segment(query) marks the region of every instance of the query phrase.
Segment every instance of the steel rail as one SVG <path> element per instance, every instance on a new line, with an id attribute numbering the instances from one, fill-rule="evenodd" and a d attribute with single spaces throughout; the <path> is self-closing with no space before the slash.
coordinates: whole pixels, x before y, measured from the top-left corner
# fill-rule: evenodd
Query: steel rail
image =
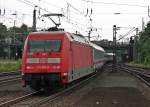
<path id="1" fill-rule="evenodd" d="M 60 97 L 61 97 L 66 94 L 71 92 L 76 89 L 82 87 L 89 82 L 91 81 L 89 80 L 95 79 L 93 78 L 97 76 L 101 73 L 103 72 L 98 72 L 94 74 L 89 76 L 89 77 L 84 78 L 82 81 L 78 81 L 77 83 L 73 84 L 70 86 L 66 88 L 61 88 L 61 89 L 51 93 L 51 96 L 50 94 L 47 98 L 47 96 L 43 98 L 42 96 L 42 98 L 40 97 L 39 101 L 34 102 L 31 104 L 26 105 L 26 106 L 31 107 L 36 107 L 40 105 L 44 104 L 48 102 L 48 103 L 55 100 Z M 0 107 L 10 107 L 10 106 L 15 104 L 16 105 L 21 103 L 25 101 L 25 102 L 32 97 L 33 100 L 39 97 L 40 96 L 33 96 L 39 92 L 35 92 L 15 99 L 13 100 L 11 100 L 7 102 L 5 102 L 0 104 Z"/>
<path id="2" fill-rule="evenodd" d="M 5 76 L 16 75 L 20 75 L 20 71 L 11 71 L 9 72 L 0 72 L 0 77 Z"/>
<path id="3" fill-rule="evenodd" d="M 0 86 L 3 85 L 5 85 L 12 82 L 19 81 L 21 80 L 21 76 L 15 76 L 17 77 L 13 77 L 2 79 L 0 79 Z"/>
<path id="4" fill-rule="evenodd" d="M 123 64 L 130 67 L 138 68 L 137 69 L 139 68 L 140 69 L 146 70 L 150 70 L 150 68 L 148 68 L 140 66 L 135 66 L 127 64 Z"/>
<path id="5" fill-rule="evenodd" d="M 39 92 L 35 92 L 28 94 L 17 98 L 6 102 L 0 104 L 0 107 L 10 107 L 12 105 L 27 99 L 34 95 L 35 95 Z"/>
<path id="6" fill-rule="evenodd" d="M 150 71 L 150 69 L 147 68 L 137 67 L 125 64 L 123 65 L 126 66 L 135 70 L 140 71 L 141 71 L 146 74 L 150 75 L 149 69 Z"/>
<path id="7" fill-rule="evenodd" d="M 29 107 L 36 107 L 43 104 L 47 102 L 51 102 L 65 94 L 70 92 L 77 88 L 78 88 L 83 85 L 87 83 L 94 78 L 97 74 L 98 73 L 95 74 L 84 80 L 72 86 L 61 91 L 57 93 L 47 97 L 39 101 L 28 106 Z"/>
<path id="8" fill-rule="evenodd" d="M 142 75 L 146 77 L 149 77 L 150 79 L 150 74 L 148 70 L 139 68 L 133 67 L 129 65 L 124 64 L 123 66 L 127 67 L 128 68 L 132 69 L 132 71 L 138 74 Z"/>
<path id="9" fill-rule="evenodd" d="M 76 89 L 77 88 L 81 87 L 82 86 L 87 83 L 89 83 L 87 82 L 96 76 L 96 74 L 93 75 L 85 79 L 80 82 L 78 82 L 78 83 L 71 86 L 72 87 L 64 88 L 62 90 L 62 88 L 56 92 L 57 91 L 52 92 L 52 94 L 47 97 L 42 98 L 40 97 L 39 101 L 33 102 L 32 104 L 28 104 L 25 106 L 30 107 L 36 107 L 45 103 L 48 102 L 54 101 L 56 99 L 60 97 L 66 93 L 70 92 Z M 33 101 L 35 99 L 40 96 L 33 96 L 35 95 L 39 92 L 35 92 L 24 96 L 19 97 L 13 100 L 8 101 L 0 104 L 0 107 L 10 107 L 12 105 L 18 106 L 16 105 L 25 101 L 29 101 L 27 100 L 30 99 L 32 96 L 33 98 L 32 97 Z"/>
<path id="10" fill-rule="evenodd" d="M 150 87 L 150 75 L 146 74 L 142 72 L 140 72 L 136 70 L 131 68 L 131 66 L 129 69 L 129 67 L 125 65 L 121 65 L 122 68 L 127 72 L 137 77 L 138 78 L 148 86 Z M 144 78 L 148 78 L 149 80 L 149 81 L 146 79 Z"/>
<path id="11" fill-rule="evenodd" d="M 22 77 L 19 75 L 17 76 L 12 76 L 8 77 L 0 78 L 0 82 L 9 80 L 17 78 L 18 78 Z"/>

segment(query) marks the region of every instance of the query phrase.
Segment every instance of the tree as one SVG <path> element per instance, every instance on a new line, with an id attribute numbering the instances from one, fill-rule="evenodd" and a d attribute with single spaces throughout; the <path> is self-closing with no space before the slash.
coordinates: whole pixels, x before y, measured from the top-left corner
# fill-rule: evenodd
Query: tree
<path id="1" fill-rule="evenodd" d="M 29 33 L 28 26 L 24 24 L 22 24 L 20 28 L 20 34 L 17 36 L 19 37 L 18 40 L 20 40 L 23 44 L 24 40 L 28 34 Z"/>
<path id="2" fill-rule="evenodd" d="M 22 24 L 20 28 L 22 33 L 27 33 L 28 31 L 28 26 L 24 24 Z"/>
<path id="3" fill-rule="evenodd" d="M 4 24 L 3 26 L 3 23 L 0 23 L 0 38 L 1 40 L 5 38 L 7 35 L 7 28 Z"/>
<path id="4" fill-rule="evenodd" d="M 150 65 L 150 58 L 149 60 L 150 56 L 150 53 L 149 55 L 150 51 L 150 23 L 148 23 L 146 28 L 145 28 L 144 32 L 141 32 L 140 38 L 138 42 L 138 47 L 139 59 L 139 63 L 144 63 L 142 64 Z"/>
<path id="5" fill-rule="evenodd" d="M 24 42 L 24 38 L 28 35 L 29 31 L 28 30 L 28 26 L 24 24 L 22 24 L 21 27 L 16 27 L 16 26 L 9 28 L 9 33 L 10 37 L 14 40 L 14 44 L 17 40 L 17 42 L 22 43 Z"/>

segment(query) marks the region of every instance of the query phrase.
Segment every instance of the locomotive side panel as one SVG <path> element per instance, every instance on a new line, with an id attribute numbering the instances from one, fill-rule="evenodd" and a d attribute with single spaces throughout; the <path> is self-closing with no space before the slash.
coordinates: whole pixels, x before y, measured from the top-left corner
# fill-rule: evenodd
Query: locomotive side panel
<path id="1" fill-rule="evenodd" d="M 72 62 L 70 62 L 71 67 L 72 66 L 72 69 L 70 73 L 69 74 L 69 81 L 72 81 L 80 78 L 93 72 L 92 61 L 92 47 L 86 44 L 81 43 L 77 42 L 71 42 L 71 49 L 72 53 L 70 54 L 73 54 L 69 57 L 72 59 Z M 72 65 L 71 64 L 72 63 Z"/>
<path id="2" fill-rule="evenodd" d="M 70 83 L 69 82 L 68 78 L 69 80 L 68 75 L 72 68 L 70 64 L 71 59 L 70 56 L 70 43 L 69 39 L 65 36 L 63 40 L 63 45 L 62 43 L 63 46 L 62 51 L 61 55 L 62 53 L 62 58 L 61 73 L 61 80 L 63 83 L 64 84 Z"/>

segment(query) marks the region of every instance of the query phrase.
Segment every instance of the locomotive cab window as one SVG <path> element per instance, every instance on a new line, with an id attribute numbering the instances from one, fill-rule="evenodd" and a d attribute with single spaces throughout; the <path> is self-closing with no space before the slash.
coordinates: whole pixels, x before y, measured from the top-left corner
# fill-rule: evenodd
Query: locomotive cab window
<path id="1" fill-rule="evenodd" d="M 31 52 L 59 52 L 61 47 L 61 40 L 30 40 L 28 44 L 28 51 Z"/>

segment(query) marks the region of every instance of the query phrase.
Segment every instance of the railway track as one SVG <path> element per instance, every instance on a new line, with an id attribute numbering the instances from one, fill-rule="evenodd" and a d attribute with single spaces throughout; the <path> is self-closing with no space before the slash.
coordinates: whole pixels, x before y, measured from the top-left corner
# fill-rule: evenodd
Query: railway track
<path id="1" fill-rule="evenodd" d="M 120 67 L 125 71 L 137 77 L 138 78 L 148 86 L 150 87 L 150 73 L 146 72 L 148 71 L 140 68 L 137 68 L 133 67 L 123 64 L 121 64 Z"/>
<path id="2" fill-rule="evenodd" d="M 55 100 L 60 97 L 61 97 L 66 94 L 69 93 L 70 93 L 77 88 L 81 87 L 91 80 L 96 76 L 96 75 L 97 74 L 93 75 L 86 79 L 72 86 L 61 91 L 50 96 L 46 97 L 43 99 L 28 106 L 29 107 L 36 107 L 43 104 L 47 102 L 51 102 Z"/>
<path id="3" fill-rule="evenodd" d="M 127 66 L 129 68 L 142 72 L 146 74 L 149 74 L 150 76 L 150 71 L 149 73 L 150 69 L 146 68 L 136 67 L 130 65 L 124 64 L 124 66 Z"/>
<path id="4" fill-rule="evenodd" d="M 21 76 L 20 75 L 17 75 L 13 76 L 8 76 L 1 78 L 0 79 L 0 86 L 5 85 L 9 84 L 7 83 L 17 82 L 15 81 L 20 81 L 21 80 Z"/>
<path id="5" fill-rule="evenodd" d="M 8 85 L 6 84 L 14 82 L 21 80 L 20 72 L 18 71 L 12 71 L 10 72 L 1 72 L 0 75 L 0 86 L 4 85 Z"/>
<path id="6" fill-rule="evenodd" d="M 12 71 L 8 72 L 2 72 L 0 73 L 0 77 L 8 76 L 15 75 L 20 75 L 20 71 Z"/>
<path id="7" fill-rule="evenodd" d="M 76 89 L 83 86 L 95 77 L 97 77 L 95 76 L 99 74 L 98 73 L 93 75 L 92 75 L 81 81 L 66 88 L 60 89 L 56 91 L 52 92 L 51 93 L 50 95 L 44 94 L 45 95 L 39 94 L 38 94 L 39 92 L 32 93 L 21 97 L 15 99 L 4 103 L 0 104 L 0 107 L 25 107 L 23 106 L 28 107 L 36 107 L 45 103 L 48 102 L 54 101 L 56 99 L 66 94 L 71 92 Z"/>
<path id="8" fill-rule="evenodd" d="M 28 94 L 14 99 L 0 104 L 0 107 L 10 107 L 12 105 L 20 102 L 33 96 L 37 94 L 37 92 L 33 92 L 33 93 Z"/>
<path id="9" fill-rule="evenodd" d="M 97 76 L 95 75 L 93 75 L 89 77 L 82 81 L 77 83 L 77 84 L 72 85 L 69 87 L 64 89 L 60 89 L 60 90 L 56 92 L 56 91 L 51 93 L 50 95 L 44 94 L 38 94 L 38 92 L 33 93 L 20 97 L 17 98 L 13 100 L 3 103 L 0 104 L 0 107 L 36 107 L 42 105 L 46 103 L 50 103 L 54 101 L 56 101 L 56 99 L 60 98 L 68 93 L 74 92 L 72 91 L 75 90 L 78 88 L 83 86 L 95 77 Z M 129 66 L 121 64 L 122 65 L 116 65 L 116 69 L 119 70 L 123 70 L 130 73 L 139 78 L 145 83 L 149 86 L 150 86 L 150 75 L 144 73 L 147 72 L 145 71 L 146 72 L 142 71 L 138 70 L 137 68 L 133 68 Z M 107 70 L 109 69 L 111 71 L 110 69 L 112 69 L 112 65 L 108 66 Z"/>

